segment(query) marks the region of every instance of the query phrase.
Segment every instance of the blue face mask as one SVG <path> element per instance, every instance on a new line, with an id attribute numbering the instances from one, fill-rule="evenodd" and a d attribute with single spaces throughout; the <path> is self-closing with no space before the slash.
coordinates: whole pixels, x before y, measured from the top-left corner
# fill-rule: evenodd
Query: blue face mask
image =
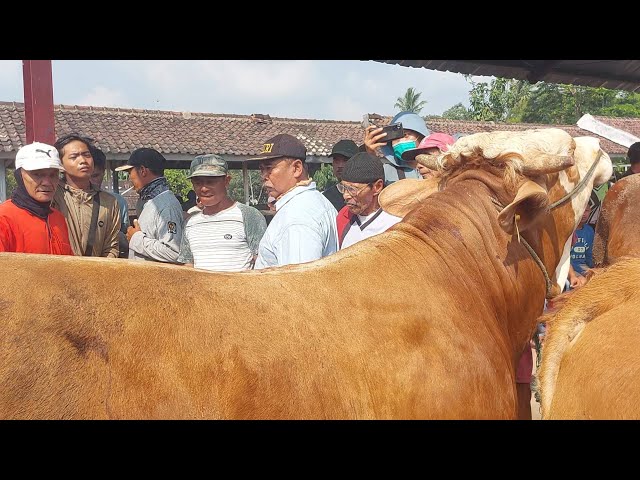
<path id="1" fill-rule="evenodd" d="M 413 149 L 417 147 L 416 141 L 408 141 L 410 142 L 399 143 L 393 146 L 393 150 L 395 158 L 401 162 L 403 162 L 402 155 L 405 151 Z"/>

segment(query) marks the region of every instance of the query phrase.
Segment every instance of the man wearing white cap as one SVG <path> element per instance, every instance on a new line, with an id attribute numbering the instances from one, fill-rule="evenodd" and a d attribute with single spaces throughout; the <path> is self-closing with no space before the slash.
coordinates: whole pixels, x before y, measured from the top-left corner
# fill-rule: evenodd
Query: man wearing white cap
<path id="1" fill-rule="evenodd" d="M 63 170 L 57 150 L 50 145 L 35 142 L 21 148 L 16 154 L 14 174 L 17 184 L 10 199 L 0 204 L 0 251 L 9 252 L 72 255 L 67 226 L 63 215 L 57 210 L 50 207 L 59 179 L 59 172 Z"/>

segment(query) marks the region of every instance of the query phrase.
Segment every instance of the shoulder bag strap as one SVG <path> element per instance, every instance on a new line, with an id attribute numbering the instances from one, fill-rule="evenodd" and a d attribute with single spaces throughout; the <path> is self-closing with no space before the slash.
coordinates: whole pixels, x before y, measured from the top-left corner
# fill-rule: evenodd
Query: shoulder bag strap
<path id="1" fill-rule="evenodd" d="M 92 217 L 88 237 L 87 244 L 85 249 L 84 256 L 91 256 L 92 251 L 95 238 L 98 219 L 100 207 L 100 192 L 97 192 L 93 198 L 93 204 Z"/>

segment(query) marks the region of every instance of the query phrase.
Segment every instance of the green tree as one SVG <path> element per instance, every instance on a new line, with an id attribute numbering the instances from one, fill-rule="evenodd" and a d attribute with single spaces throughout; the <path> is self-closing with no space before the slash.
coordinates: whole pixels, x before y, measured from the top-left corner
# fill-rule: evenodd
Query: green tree
<path id="1" fill-rule="evenodd" d="M 267 196 L 262 186 L 262 181 L 259 172 L 255 170 L 249 170 L 249 196 L 248 200 L 250 205 L 262 204 L 266 204 Z M 244 187 L 243 172 L 240 170 L 230 170 L 231 180 L 228 188 L 229 196 L 235 200 L 243 203 L 245 202 Z"/>
<path id="2" fill-rule="evenodd" d="M 334 174 L 332 165 L 327 163 L 328 164 L 322 164 L 320 168 L 316 172 L 313 176 L 313 180 L 316 182 L 316 186 L 319 191 L 323 191 L 328 188 L 338 183 L 338 181 Z"/>
<path id="3" fill-rule="evenodd" d="M 394 107 L 396 107 L 401 111 L 409 111 L 414 113 L 419 114 L 423 108 L 427 103 L 427 101 L 420 101 L 421 92 L 416 92 L 413 87 L 409 87 L 405 93 L 403 97 L 398 97 Z"/>
<path id="4" fill-rule="evenodd" d="M 462 103 L 458 103 L 444 112 L 443 111 L 442 118 L 446 119 L 455 120 L 472 120 L 473 118 L 471 113 Z"/>
<path id="5" fill-rule="evenodd" d="M 467 75 L 467 79 L 471 84 L 469 113 L 472 119 L 480 121 L 513 122 L 519 122 L 527 106 L 530 94 L 530 84 L 524 81 L 499 78 L 494 79 L 489 83 L 473 81 L 471 77 Z"/>
<path id="6" fill-rule="evenodd" d="M 164 175 L 168 182 L 173 193 L 185 200 L 187 196 L 188 191 L 193 189 L 191 181 L 187 177 L 187 170 L 181 169 L 167 169 L 164 171 Z"/>
<path id="7" fill-rule="evenodd" d="M 14 169 L 11 169 L 7 168 L 5 173 L 6 177 L 6 184 L 7 188 L 6 193 L 7 199 L 10 198 L 12 193 L 17 185 L 16 182 L 14 175 Z"/>
<path id="8" fill-rule="evenodd" d="M 469 115 L 474 120 L 506 122 L 519 122 L 549 124 L 574 124 L 584 114 L 624 117 L 640 117 L 640 94 L 606 89 L 572 85 L 553 84 L 541 82 L 532 85 L 525 81 L 497 78 L 488 83 L 482 82 L 475 83 L 468 75 L 467 80 L 471 83 Z M 445 112 L 447 118 L 451 118 L 455 115 L 464 116 L 460 103 Z"/>

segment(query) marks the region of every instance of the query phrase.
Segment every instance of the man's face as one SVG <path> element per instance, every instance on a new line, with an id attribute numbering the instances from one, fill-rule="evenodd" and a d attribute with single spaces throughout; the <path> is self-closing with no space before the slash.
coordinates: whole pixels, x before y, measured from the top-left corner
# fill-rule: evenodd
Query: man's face
<path id="1" fill-rule="evenodd" d="M 63 147 L 63 153 L 61 160 L 66 172 L 66 175 L 80 179 L 90 179 L 94 166 L 92 157 L 88 147 L 85 143 L 77 140 L 74 140 Z"/>
<path id="2" fill-rule="evenodd" d="M 397 139 L 391 141 L 392 147 L 398 144 L 413 141 L 415 141 L 417 146 L 423 137 L 423 136 L 417 132 L 412 130 L 404 129 L 404 137 Z"/>
<path id="3" fill-rule="evenodd" d="M 94 167 L 93 173 L 91 174 L 90 181 L 93 186 L 97 189 L 100 189 L 102 186 L 104 175 L 106 168 Z"/>
<path id="4" fill-rule="evenodd" d="M 578 228 L 582 228 L 586 223 L 587 222 L 592 209 L 588 204 L 581 218 L 579 223 Z"/>
<path id="5" fill-rule="evenodd" d="M 217 205 L 227 197 L 227 188 L 231 178 L 228 174 L 221 176 L 198 176 L 190 178 L 196 195 L 199 199 L 200 203 L 205 207 L 211 207 Z"/>
<path id="6" fill-rule="evenodd" d="M 375 209 L 375 201 L 374 190 L 372 184 L 365 184 L 342 181 L 339 188 L 342 192 L 343 198 L 347 207 L 352 214 L 365 215 L 372 213 Z"/>
<path id="7" fill-rule="evenodd" d="M 436 172 L 415 161 L 415 165 L 413 165 L 413 168 L 417 168 L 423 179 L 431 178 L 436 175 Z M 438 157 L 441 153 L 440 149 L 436 147 L 432 147 L 427 149 L 424 154 L 429 156 Z"/>
<path id="8" fill-rule="evenodd" d="M 263 181 L 263 186 L 268 195 L 277 198 L 295 186 L 298 181 L 302 167 L 299 159 L 276 158 L 274 159 L 261 161 L 259 167 L 261 177 Z"/>
<path id="9" fill-rule="evenodd" d="M 337 154 L 333 156 L 333 161 L 332 165 L 334 175 L 340 182 L 342 178 L 342 173 L 347 162 L 348 158 L 342 155 Z"/>
<path id="10" fill-rule="evenodd" d="M 145 166 L 137 166 L 128 170 L 129 176 L 135 190 L 138 192 L 144 187 L 156 178 L 152 171 Z"/>
<path id="11" fill-rule="evenodd" d="M 129 169 L 128 170 L 129 178 L 135 190 L 138 191 L 144 187 L 144 183 L 140 169 L 142 167 L 134 167 Z"/>
<path id="12" fill-rule="evenodd" d="M 53 198 L 57 186 L 59 181 L 59 170 L 54 168 L 48 168 L 29 171 L 21 169 L 22 177 L 28 194 L 35 200 L 39 202 L 50 202 Z"/>

